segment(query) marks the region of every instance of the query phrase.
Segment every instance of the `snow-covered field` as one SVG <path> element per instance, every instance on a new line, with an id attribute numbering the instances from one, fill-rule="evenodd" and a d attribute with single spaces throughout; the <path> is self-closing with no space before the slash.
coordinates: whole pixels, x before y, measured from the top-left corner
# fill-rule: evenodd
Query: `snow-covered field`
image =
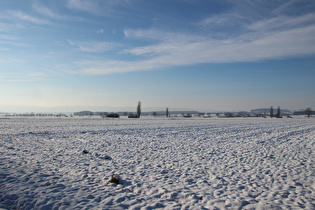
<path id="1" fill-rule="evenodd" d="M 153 119 L 104 119 L 86 118 L 0 118 L 0 208 L 9 209 L 150 209 L 158 208 L 177 209 L 315 209 L 315 119 L 300 118 L 286 119 L 253 118 L 231 119 L 203 118 Z M 117 174 L 121 177 L 118 185 L 109 181 L 113 174 Z"/>

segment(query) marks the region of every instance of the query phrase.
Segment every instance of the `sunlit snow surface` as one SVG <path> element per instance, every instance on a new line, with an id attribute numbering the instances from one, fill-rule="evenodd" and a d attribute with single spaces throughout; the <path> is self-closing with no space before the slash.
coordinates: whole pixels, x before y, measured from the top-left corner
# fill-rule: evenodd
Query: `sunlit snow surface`
<path id="1" fill-rule="evenodd" d="M 7 209 L 75 209 L 141 209 L 163 208 L 174 209 L 186 208 L 197 209 L 281 209 L 315 209 L 315 119 L 299 118 L 288 119 L 250 118 L 235 119 L 199 118 L 186 119 L 182 118 L 172 119 L 154 118 L 132 119 L 106 119 L 85 117 L 85 118 L 0 118 L 0 207 Z M 119 185 L 109 182 L 113 173 L 121 177 Z"/>

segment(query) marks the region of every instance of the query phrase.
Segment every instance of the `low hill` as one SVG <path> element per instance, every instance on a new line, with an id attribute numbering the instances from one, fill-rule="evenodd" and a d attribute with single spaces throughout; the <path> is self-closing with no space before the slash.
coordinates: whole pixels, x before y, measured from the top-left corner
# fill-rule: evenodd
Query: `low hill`
<path id="1" fill-rule="evenodd" d="M 262 114 L 266 113 L 266 114 L 270 112 L 270 108 L 258 108 L 260 109 L 255 109 L 251 110 L 251 113 L 258 114 Z M 281 106 L 280 108 L 280 112 L 283 113 L 292 113 L 292 111 L 285 109 L 281 109 Z M 277 107 L 274 107 L 273 109 L 273 113 L 277 113 Z"/>

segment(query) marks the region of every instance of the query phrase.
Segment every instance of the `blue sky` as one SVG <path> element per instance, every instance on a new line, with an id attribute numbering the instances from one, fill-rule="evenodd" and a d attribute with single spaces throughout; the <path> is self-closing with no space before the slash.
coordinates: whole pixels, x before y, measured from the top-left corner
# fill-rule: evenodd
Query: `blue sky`
<path id="1" fill-rule="evenodd" d="M 14 111 L 24 111 L 22 106 L 59 107 L 71 106 L 115 108 L 119 110 L 137 106 L 138 101 L 142 102 L 143 109 L 169 107 L 170 111 L 182 108 L 206 111 L 239 111 L 272 106 L 291 109 L 297 109 L 309 107 L 315 108 L 315 1 L 311 0 L 274 1 L 202 0 L 85 0 L 14 0 L 0 0 L 0 108 L 7 110 L 14 106 Z"/>

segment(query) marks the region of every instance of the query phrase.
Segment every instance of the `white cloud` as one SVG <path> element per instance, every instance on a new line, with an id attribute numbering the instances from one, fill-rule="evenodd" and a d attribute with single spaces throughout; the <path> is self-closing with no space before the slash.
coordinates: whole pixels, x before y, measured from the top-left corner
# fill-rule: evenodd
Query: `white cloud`
<path id="1" fill-rule="evenodd" d="M 10 51 L 10 49 L 8 48 L 4 48 L 0 47 L 0 51 Z"/>
<path id="2" fill-rule="evenodd" d="M 98 34 L 103 34 L 104 32 L 104 30 L 103 29 L 99 29 L 95 32 Z"/>
<path id="3" fill-rule="evenodd" d="M 49 8 L 42 5 L 37 2 L 38 3 L 34 3 L 33 6 L 34 10 L 38 13 L 51 19 L 59 21 L 77 21 L 75 22 L 81 21 L 85 21 L 85 19 L 83 17 L 79 16 L 67 15 L 63 15 L 56 12 Z"/>
<path id="4" fill-rule="evenodd" d="M 105 0 L 107 1 L 99 0 L 88 1 L 86 0 L 67 0 L 67 7 L 70 9 L 85 12 L 95 16 L 117 17 L 127 13 L 124 12 L 131 10 L 133 2 L 132 2 L 128 0 Z M 141 4 L 137 4 L 134 6 L 138 6 Z"/>
<path id="5" fill-rule="evenodd" d="M 34 77 L 42 77 L 46 75 L 42 72 L 32 72 L 34 73 L 30 73 L 29 76 Z"/>
<path id="6" fill-rule="evenodd" d="M 132 71 L 140 71 L 144 69 L 139 66 L 143 65 L 141 63 L 137 63 L 122 61 L 110 61 L 90 60 L 84 60 L 77 63 L 77 66 L 81 66 L 82 68 L 77 73 L 89 74 L 96 75 L 110 74 L 115 73 L 120 73 Z"/>
<path id="7" fill-rule="evenodd" d="M 210 30 L 213 29 L 219 30 L 217 29 L 227 28 L 232 29 L 230 28 L 238 27 L 246 22 L 248 22 L 248 18 L 244 16 L 237 13 L 225 13 L 227 14 L 222 14 L 216 15 L 209 17 L 206 18 L 197 23 L 198 26 L 204 29 Z"/>
<path id="8" fill-rule="evenodd" d="M 302 0 L 304 1 L 296 0 L 291 0 L 287 1 L 283 1 L 285 2 L 279 6 L 272 11 L 272 13 L 276 15 L 291 14 L 297 15 L 301 12 L 309 11 L 313 12 L 315 8 L 315 5 L 313 0 Z"/>
<path id="9" fill-rule="evenodd" d="M 268 19 L 257 21 L 247 26 L 248 29 L 255 31 L 277 31 L 304 26 L 313 24 L 315 21 L 315 14 L 308 14 L 301 16 L 297 17 L 283 16 L 279 16 Z"/>
<path id="10" fill-rule="evenodd" d="M 286 30 L 270 31 L 266 30 L 259 33 L 251 32 L 245 33 L 237 37 L 228 39 L 213 39 L 206 37 L 195 36 L 179 34 L 179 35 L 167 33 L 164 36 L 160 33 L 159 37 L 168 37 L 163 41 L 162 41 L 157 44 L 125 50 L 125 52 L 135 55 L 151 54 L 154 55 L 164 56 L 168 55 L 174 58 L 182 58 L 185 64 L 188 60 L 193 63 L 206 62 L 231 62 L 254 61 L 258 59 L 266 59 L 283 57 L 288 56 L 295 56 L 313 54 L 315 51 L 315 37 L 311 35 L 315 32 L 315 25 L 310 26 L 300 27 Z M 138 38 L 145 37 L 150 38 L 150 34 L 154 34 L 152 38 L 156 38 L 158 33 L 153 33 L 151 31 L 139 31 L 127 34 L 129 38 Z"/>
<path id="11" fill-rule="evenodd" d="M 81 68 L 79 73 L 90 74 L 105 74 L 138 71 L 144 71 L 161 69 L 167 67 L 174 66 L 191 65 L 205 63 L 247 62 L 251 62 L 269 59 L 275 59 L 300 56 L 315 55 L 315 37 L 312 35 L 315 34 L 315 26 L 308 26 L 299 28 L 275 32 L 259 36 L 255 33 L 245 34 L 236 38 L 223 40 L 204 38 L 180 34 L 176 38 L 176 34 L 172 34 L 166 33 L 167 39 L 156 44 L 125 50 L 123 52 L 139 57 L 141 55 L 142 60 L 134 61 L 85 61 L 80 63 Z M 151 31 L 139 31 L 134 33 L 137 38 L 151 34 Z"/>
<path id="12" fill-rule="evenodd" d="M 17 18 L 24 21 L 36 24 L 48 24 L 49 22 L 40 18 L 35 17 L 24 13 L 22 11 L 16 10 L 10 10 L 12 11 L 8 11 L 7 13 L 9 16 Z"/>
<path id="13" fill-rule="evenodd" d="M 30 80 L 26 79 L 13 79 L 11 80 L 5 80 L 8 82 L 37 82 L 40 80 L 36 80 L 28 79 Z"/>
<path id="14" fill-rule="evenodd" d="M 151 30 L 137 30 L 127 29 L 123 31 L 126 38 L 133 39 L 138 39 L 155 40 L 165 40 L 168 36 L 167 37 L 168 32 L 165 32 L 157 30 L 149 29 Z"/>
<path id="15" fill-rule="evenodd" d="M 12 63 L 25 62 L 22 60 L 6 56 L 0 56 L 0 64 L 3 63 Z"/>
<path id="16" fill-rule="evenodd" d="M 100 13 L 99 7 L 95 3 L 94 1 L 75 0 L 74 0 L 69 0 L 67 6 L 72 9 L 83 11 L 94 14 L 96 14 Z"/>
<path id="17" fill-rule="evenodd" d="M 61 20 L 68 19 L 66 16 L 62 15 L 60 15 L 54 12 L 50 9 L 39 4 L 40 3 L 35 3 L 34 5 L 33 3 L 33 8 L 39 13 L 43 15 L 47 16 L 53 19 Z"/>
<path id="18" fill-rule="evenodd" d="M 73 73 L 89 74 L 94 75 L 100 75 L 118 73 L 130 72 L 141 71 L 148 71 L 159 68 L 159 67 L 162 68 L 166 67 L 168 63 L 163 63 L 158 59 L 159 60 L 154 59 L 142 61 L 135 62 L 129 61 L 123 61 L 111 60 L 107 61 L 93 60 L 83 60 L 76 63 L 77 66 L 80 66 L 79 71 Z"/>
<path id="19" fill-rule="evenodd" d="M 88 42 L 76 42 L 69 40 L 67 40 L 70 45 L 77 46 L 79 50 L 83 52 L 94 53 L 98 53 L 110 50 L 114 48 L 119 46 L 119 44 L 108 42 L 98 42 L 94 41 Z"/>
<path id="20" fill-rule="evenodd" d="M 16 41 L 20 39 L 16 36 L 8 35 L 0 35 L 0 40 L 5 40 Z"/>
<path id="21" fill-rule="evenodd" d="M 233 10 L 226 13 L 206 18 L 198 22 L 193 26 L 203 29 L 201 33 L 191 31 L 188 33 L 177 33 L 173 31 L 163 31 L 156 28 L 134 30 L 136 29 L 125 29 L 124 33 L 126 40 L 141 40 L 145 45 L 123 49 L 119 53 L 127 54 L 136 58 L 132 61 L 122 60 L 97 61 L 99 60 L 87 61 L 88 60 L 81 61 L 77 68 L 80 73 L 89 74 L 104 74 L 137 71 L 145 71 L 161 69 L 168 67 L 200 64 L 205 63 L 251 62 L 266 60 L 315 55 L 315 15 L 312 13 L 301 15 L 290 16 L 277 12 L 277 16 L 271 12 L 279 6 L 273 4 L 271 10 L 269 7 L 269 13 L 262 20 L 262 16 L 253 14 L 247 16 Z M 100 52 L 108 47 L 108 43 L 101 43 L 82 43 L 77 45 L 81 51 L 90 52 Z M 249 3 L 253 13 L 254 3 Z M 220 36 L 221 31 L 227 30 L 228 32 Z"/>

